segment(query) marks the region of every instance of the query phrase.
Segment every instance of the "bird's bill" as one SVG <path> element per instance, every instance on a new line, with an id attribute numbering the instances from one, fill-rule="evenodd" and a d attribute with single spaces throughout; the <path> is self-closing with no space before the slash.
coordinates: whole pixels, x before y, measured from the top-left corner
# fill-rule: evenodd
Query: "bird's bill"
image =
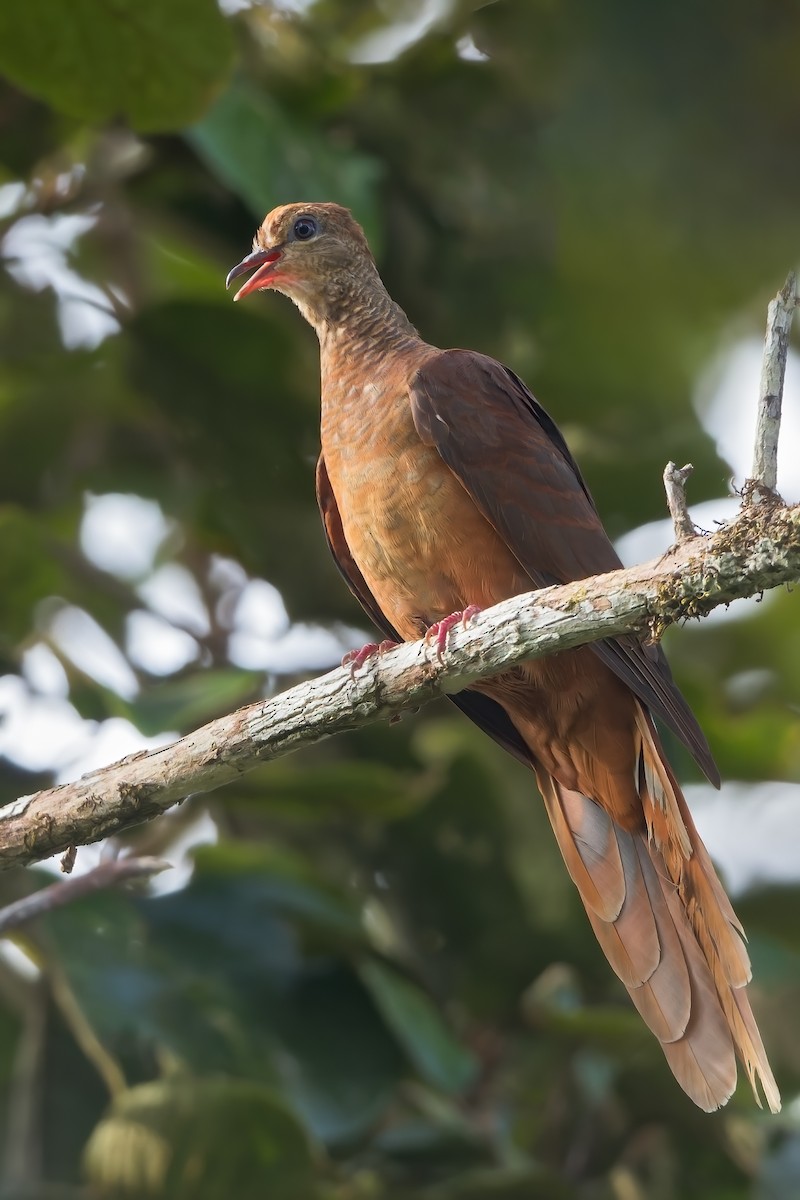
<path id="1" fill-rule="evenodd" d="M 234 295 L 234 302 L 263 287 L 269 286 L 270 278 L 274 271 L 274 266 L 281 257 L 281 251 L 277 248 L 256 250 L 231 269 L 226 279 L 226 288 L 230 287 L 233 280 L 254 269 L 255 272 Z"/>

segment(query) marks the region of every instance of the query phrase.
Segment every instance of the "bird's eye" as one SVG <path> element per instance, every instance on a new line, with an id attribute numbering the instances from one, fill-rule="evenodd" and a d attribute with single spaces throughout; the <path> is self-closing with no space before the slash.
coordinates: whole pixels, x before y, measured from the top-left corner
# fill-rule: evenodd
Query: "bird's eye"
<path id="1" fill-rule="evenodd" d="M 296 220 L 293 229 L 294 237 L 299 240 L 307 240 L 314 236 L 317 232 L 317 223 L 313 218 L 307 217 L 301 217 Z"/>

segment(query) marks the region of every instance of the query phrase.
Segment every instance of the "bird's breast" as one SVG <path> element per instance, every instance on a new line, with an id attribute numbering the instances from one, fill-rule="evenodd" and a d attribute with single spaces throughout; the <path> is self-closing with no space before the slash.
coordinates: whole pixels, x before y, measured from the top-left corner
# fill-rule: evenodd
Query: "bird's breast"
<path id="1" fill-rule="evenodd" d="M 487 605 L 528 587 L 528 582 L 516 561 L 435 449 L 422 442 L 415 428 L 407 390 L 387 387 L 374 379 L 360 386 L 353 381 L 335 398 L 323 395 L 322 449 L 350 551 L 383 612 L 405 638 L 414 638 L 431 622 L 469 604 Z"/>

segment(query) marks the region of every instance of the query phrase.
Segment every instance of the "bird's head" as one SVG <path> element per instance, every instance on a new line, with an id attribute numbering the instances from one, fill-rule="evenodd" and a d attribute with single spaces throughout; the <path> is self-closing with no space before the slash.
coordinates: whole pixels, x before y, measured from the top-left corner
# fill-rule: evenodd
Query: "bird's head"
<path id="1" fill-rule="evenodd" d="M 254 272 L 234 296 L 238 300 L 257 290 L 275 289 L 289 296 L 314 325 L 329 319 L 336 308 L 347 301 L 347 297 L 369 285 L 381 286 L 376 267 L 363 231 L 347 209 L 333 203 L 294 203 L 277 208 L 267 215 L 255 236 L 253 251 L 230 271 L 225 285 L 248 272 Z"/>

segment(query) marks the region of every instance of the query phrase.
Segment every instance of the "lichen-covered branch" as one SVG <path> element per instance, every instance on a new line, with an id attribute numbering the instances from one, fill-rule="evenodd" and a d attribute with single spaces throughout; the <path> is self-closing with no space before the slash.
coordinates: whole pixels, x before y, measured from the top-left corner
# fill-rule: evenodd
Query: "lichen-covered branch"
<path id="1" fill-rule="evenodd" d="M 683 618 L 702 615 L 719 605 L 800 579 L 800 507 L 787 508 L 776 502 L 747 507 L 734 523 L 712 535 L 690 539 L 656 562 L 507 600 L 483 612 L 466 627 L 453 629 L 443 661 L 422 641 L 401 646 L 354 674 L 342 668 L 213 722 L 164 748 L 138 753 L 71 783 L 22 798 L 0 811 L 0 867 L 21 866 L 98 839 L 158 815 L 192 793 L 215 789 L 262 763 L 341 732 L 387 718 L 500 671 L 525 658 L 542 657 L 598 639 L 627 633 L 652 634 Z"/>

